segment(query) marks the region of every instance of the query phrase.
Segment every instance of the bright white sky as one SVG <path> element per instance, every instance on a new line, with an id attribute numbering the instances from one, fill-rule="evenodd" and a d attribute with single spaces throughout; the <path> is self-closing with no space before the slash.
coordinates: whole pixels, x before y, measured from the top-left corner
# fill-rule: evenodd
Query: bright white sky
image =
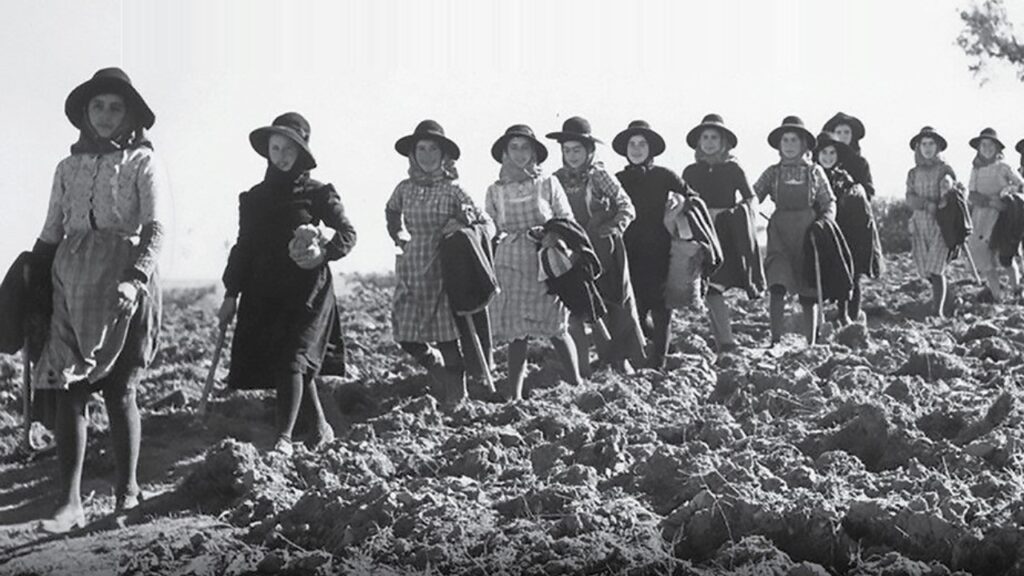
<path id="1" fill-rule="evenodd" d="M 1010 148 L 1024 133 L 1021 105 L 1024 88 L 1008 70 L 997 71 L 984 88 L 967 70 L 968 61 L 955 44 L 963 0 L 827 0 L 609 1 L 361 0 L 351 1 L 175 0 L 136 2 L 113 0 L 7 0 L 0 24 L 0 67 L 6 77 L 0 100 L 8 132 L 0 141 L 0 267 L 6 268 L 20 250 L 30 248 L 42 225 L 54 168 L 77 135 L 62 113 L 67 93 L 99 68 L 118 64 L 126 70 L 158 116 L 151 136 L 171 181 L 171 234 L 161 262 L 164 277 L 182 279 L 219 278 L 237 227 L 237 194 L 262 179 L 264 161 L 249 148 L 247 133 L 285 111 L 298 110 L 312 122 L 312 146 L 320 165 L 313 177 L 336 184 L 360 237 L 357 248 L 334 271 L 387 271 L 393 266 L 393 252 L 385 230 L 383 206 L 408 165 L 393 149 L 393 143 L 425 117 L 439 120 L 464 151 L 459 167 L 464 185 L 479 202 L 499 169 L 489 154 L 490 145 L 509 124 L 526 122 L 541 134 L 559 129 L 566 116 L 581 115 L 590 119 L 596 135 L 608 141 L 632 119 L 647 118 L 669 143 L 660 163 L 679 172 L 693 158 L 683 136 L 707 112 L 720 112 L 739 137 L 737 155 L 752 180 L 777 157 L 764 138 L 785 114 L 799 114 L 814 132 L 838 109 L 860 116 L 868 130 L 862 145 L 882 195 L 901 196 L 912 155 L 906 142 L 924 124 L 934 124 L 951 141 L 947 158 L 965 178 L 973 153 L 966 141 L 986 125 L 996 127 Z M 625 163 L 607 147 L 598 152 L 615 171 Z M 553 145 L 548 171 L 560 166 L 560 156 Z"/>

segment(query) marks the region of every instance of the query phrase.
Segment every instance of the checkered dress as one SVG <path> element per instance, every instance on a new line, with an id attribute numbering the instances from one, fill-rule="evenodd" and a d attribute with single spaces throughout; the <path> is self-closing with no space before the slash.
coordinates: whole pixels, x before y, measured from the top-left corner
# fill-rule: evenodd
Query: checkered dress
<path id="1" fill-rule="evenodd" d="M 49 337 L 36 368 L 34 383 L 37 388 L 67 389 L 70 383 L 83 380 L 93 383 L 105 377 L 122 353 L 143 354 L 138 363 L 147 364 L 147 351 L 154 351 L 159 324 L 159 286 L 154 273 L 138 301 L 139 314 L 117 312 L 117 285 L 125 278 L 125 272 L 135 261 L 141 226 L 158 219 L 157 200 L 166 190 L 149 148 L 100 154 L 77 154 L 66 158 L 57 166 L 46 221 L 39 239 L 50 244 L 59 244 L 53 265 L 53 311 Z M 128 330 L 135 325 L 132 335 L 139 341 L 131 341 Z"/>
<path id="2" fill-rule="evenodd" d="M 999 216 L 999 211 L 992 207 L 976 205 L 972 207 L 973 230 L 968 239 L 968 246 L 979 272 L 984 274 L 999 268 L 998 252 L 991 246 L 992 233 Z M 1022 182 L 1021 178 L 1007 163 L 1000 161 L 983 167 L 974 167 L 971 173 L 968 189 L 990 199 L 999 197 L 1008 186 L 1020 186 Z M 1011 267 L 1016 264 L 1011 260 Z"/>
<path id="3" fill-rule="evenodd" d="M 926 279 L 933 275 L 942 275 L 946 269 L 948 251 L 935 215 L 923 208 L 914 210 L 908 225 L 911 237 L 913 259 L 919 274 Z M 907 173 L 907 197 L 915 196 L 928 201 L 937 203 L 941 196 L 939 183 L 947 174 L 955 179 L 955 175 L 950 167 L 943 162 L 932 166 L 916 166 Z"/>
<path id="4" fill-rule="evenodd" d="M 401 214 L 405 228 L 411 238 L 401 255 L 396 256 L 396 270 L 397 284 L 394 294 L 392 314 L 392 328 L 395 341 L 430 343 L 457 340 L 458 334 L 446 294 L 443 288 L 439 245 L 443 228 L 449 219 L 456 218 L 462 221 L 467 212 L 479 218 L 486 218 L 459 184 L 448 180 L 443 180 L 427 187 L 418 184 L 407 178 L 397 186 L 387 204 L 387 210 Z"/>
<path id="5" fill-rule="evenodd" d="M 490 186 L 486 194 L 485 209 L 494 218 L 499 234 L 508 234 L 501 239 L 495 254 L 495 272 L 501 289 L 491 306 L 495 341 L 507 341 L 531 337 L 553 337 L 565 331 L 568 324 L 568 310 L 551 295 L 547 294 L 547 287 L 539 280 L 538 245 L 525 234 L 532 227 L 542 225 L 551 218 L 573 219 L 571 208 L 560 183 L 552 176 L 542 176 L 531 180 L 520 182 L 498 182 Z"/>

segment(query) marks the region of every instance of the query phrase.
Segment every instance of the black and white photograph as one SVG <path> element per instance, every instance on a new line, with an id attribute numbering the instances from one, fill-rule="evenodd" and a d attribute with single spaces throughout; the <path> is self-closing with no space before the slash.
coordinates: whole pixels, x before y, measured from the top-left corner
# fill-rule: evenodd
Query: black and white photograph
<path id="1" fill-rule="evenodd" d="M 8 132 L 0 144 L 0 576 L 438 575 L 503 576 L 1018 576 L 1024 573 L 1024 7 L 1020 0 L 6 0 L 0 20 L 0 106 Z"/>

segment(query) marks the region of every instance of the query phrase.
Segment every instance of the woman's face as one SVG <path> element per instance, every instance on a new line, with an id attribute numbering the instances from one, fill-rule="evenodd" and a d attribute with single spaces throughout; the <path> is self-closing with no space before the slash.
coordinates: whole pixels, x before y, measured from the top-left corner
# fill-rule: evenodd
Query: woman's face
<path id="1" fill-rule="evenodd" d="M 818 150 L 818 160 L 821 165 L 826 168 L 831 168 L 838 162 L 838 152 L 835 146 L 830 145 Z"/>
<path id="2" fill-rule="evenodd" d="M 642 164 L 646 161 L 650 154 L 649 144 L 644 136 L 640 135 L 635 135 L 630 137 L 627 144 L 627 159 L 633 164 Z"/>
<path id="3" fill-rule="evenodd" d="M 428 139 L 418 141 L 415 146 L 414 155 L 416 162 L 423 171 L 429 173 L 436 171 L 440 167 L 442 160 L 442 150 L 436 141 Z"/>
<path id="4" fill-rule="evenodd" d="M 721 150 L 722 146 L 722 135 L 718 130 L 712 129 L 706 129 L 700 134 L 699 145 L 702 152 L 709 155 L 715 154 Z"/>
<path id="5" fill-rule="evenodd" d="M 805 144 L 803 139 L 799 134 L 792 132 L 787 132 L 782 134 L 780 141 L 780 151 L 783 156 L 790 159 L 796 158 L 803 154 L 805 150 Z"/>
<path id="6" fill-rule="evenodd" d="M 932 138 L 928 137 L 924 137 L 919 140 L 918 149 L 922 156 L 926 159 L 931 159 L 935 157 L 938 152 L 938 146 L 936 141 Z"/>
<path id="7" fill-rule="evenodd" d="M 297 160 L 299 153 L 299 148 L 297 144 L 289 138 L 280 134 L 272 134 L 268 141 L 268 157 L 271 163 L 279 170 L 283 172 L 287 172 L 291 170 Z"/>
<path id="8" fill-rule="evenodd" d="M 992 159 L 998 153 L 998 147 L 995 142 L 988 138 L 984 138 L 979 142 L 978 151 L 985 159 Z"/>
<path id="9" fill-rule="evenodd" d="M 519 168 L 525 168 L 533 161 L 535 152 L 532 142 L 528 139 L 524 137 L 517 136 L 510 139 L 507 145 L 507 152 L 512 163 Z"/>
<path id="10" fill-rule="evenodd" d="M 589 155 L 589 152 L 583 143 L 578 141 L 566 141 L 561 144 L 561 148 L 565 164 L 574 169 L 579 168 L 584 165 Z"/>
<path id="11" fill-rule="evenodd" d="M 851 126 L 844 124 L 838 124 L 833 131 L 833 136 L 840 141 L 848 145 L 851 144 L 853 137 L 853 132 Z"/>
<path id="12" fill-rule="evenodd" d="M 127 114 L 127 108 L 122 96 L 115 94 L 99 94 L 90 99 L 88 106 L 88 120 L 95 131 L 101 138 L 109 138 L 116 133 L 118 129 L 124 121 Z"/>

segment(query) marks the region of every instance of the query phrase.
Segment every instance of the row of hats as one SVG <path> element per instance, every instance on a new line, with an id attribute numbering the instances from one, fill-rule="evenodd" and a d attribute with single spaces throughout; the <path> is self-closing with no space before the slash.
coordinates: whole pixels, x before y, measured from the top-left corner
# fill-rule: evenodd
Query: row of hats
<path id="1" fill-rule="evenodd" d="M 123 97 L 141 127 L 150 129 L 156 117 L 123 70 L 114 67 L 98 70 L 92 78 L 73 89 L 65 103 L 65 114 L 74 126 L 81 130 L 85 107 L 96 94 L 115 93 Z M 866 135 L 863 123 L 855 117 L 840 112 L 827 121 L 817 140 L 798 116 L 786 116 L 780 125 L 768 134 L 768 144 L 777 149 L 783 133 L 792 132 L 802 136 L 810 150 L 834 144 L 842 155 L 849 152 L 845 145 L 829 135 L 840 125 L 849 125 L 854 140 L 858 141 Z M 310 125 L 299 113 L 290 112 L 277 117 L 270 126 L 258 128 L 250 134 L 250 143 L 260 155 L 267 155 L 267 142 L 272 134 L 281 134 L 295 142 L 306 160 L 307 169 L 315 168 L 316 162 L 309 147 Z M 458 146 L 446 136 L 440 124 L 432 120 L 425 120 L 418 125 L 412 134 L 400 138 L 395 145 L 396 151 L 407 156 L 417 141 L 427 138 L 437 141 L 445 153 L 454 160 L 461 156 Z M 665 151 L 665 141 L 645 120 L 634 120 L 612 140 L 612 148 L 617 154 L 626 155 L 626 146 L 631 136 L 640 135 L 646 139 L 652 158 Z M 516 136 L 530 140 L 537 152 L 537 162 L 542 162 L 549 156 L 546 147 L 536 138 L 532 129 L 523 123 L 510 126 L 492 146 L 492 157 L 500 162 L 508 141 Z M 603 142 L 592 135 L 590 124 L 586 119 L 576 116 L 565 120 L 561 131 L 549 133 L 546 137 L 559 141 L 583 141 L 591 144 Z M 739 141 L 719 114 L 707 114 L 699 124 L 687 133 L 686 142 L 692 148 L 697 148 L 701 132 L 710 128 L 718 130 L 733 148 Z M 925 126 L 910 141 L 910 148 L 915 149 L 920 140 L 927 137 L 933 139 L 941 151 L 948 147 L 947 140 L 931 126 Z M 1000 150 L 1005 147 L 994 128 L 986 128 L 968 142 L 972 148 L 977 148 L 983 139 L 992 140 Z M 1024 138 L 1015 145 L 1017 151 L 1024 155 Z"/>
<path id="2" fill-rule="evenodd" d="M 418 124 L 412 133 L 399 139 L 395 144 L 395 149 L 400 155 L 408 156 L 416 142 L 425 139 L 432 139 L 438 142 L 446 154 L 454 160 L 461 154 L 458 146 L 446 136 L 440 124 L 432 120 L 425 120 Z M 642 135 L 647 141 L 651 157 L 660 155 L 666 148 L 665 140 L 645 120 L 634 120 L 612 140 L 612 149 L 625 157 L 628 140 L 635 135 Z M 535 135 L 534 131 L 526 124 L 517 124 L 509 127 L 492 145 L 491 153 L 493 158 L 500 162 L 508 141 L 515 137 L 526 138 L 535 147 L 538 162 L 543 162 L 548 156 L 547 148 Z M 590 123 L 585 118 L 574 116 L 565 121 L 560 131 L 548 133 L 546 137 L 560 142 L 577 141 L 593 144 L 604 142 L 592 135 Z M 713 128 L 719 130 L 732 147 L 737 146 L 738 138 L 726 125 L 719 114 L 707 114 L 701 122 L 688 133 L 686 140 L 689 146 L 697 148 L 700 136 L 704 129 Z M 769 144 L 777 149 L 783 133 L 794 131 L 802 135 L 808 143 L 808 147 L 814 149 L 816 141 L 814 135 L 804 127 L 802 120 L 795 116 L 788 116 L 768 137 Z M 853 119 L 859 127 L 860 138 L 863 136 L 863 128 L 858 119 Z M 856 137 L 858 130 L 853 128 Z"/>

